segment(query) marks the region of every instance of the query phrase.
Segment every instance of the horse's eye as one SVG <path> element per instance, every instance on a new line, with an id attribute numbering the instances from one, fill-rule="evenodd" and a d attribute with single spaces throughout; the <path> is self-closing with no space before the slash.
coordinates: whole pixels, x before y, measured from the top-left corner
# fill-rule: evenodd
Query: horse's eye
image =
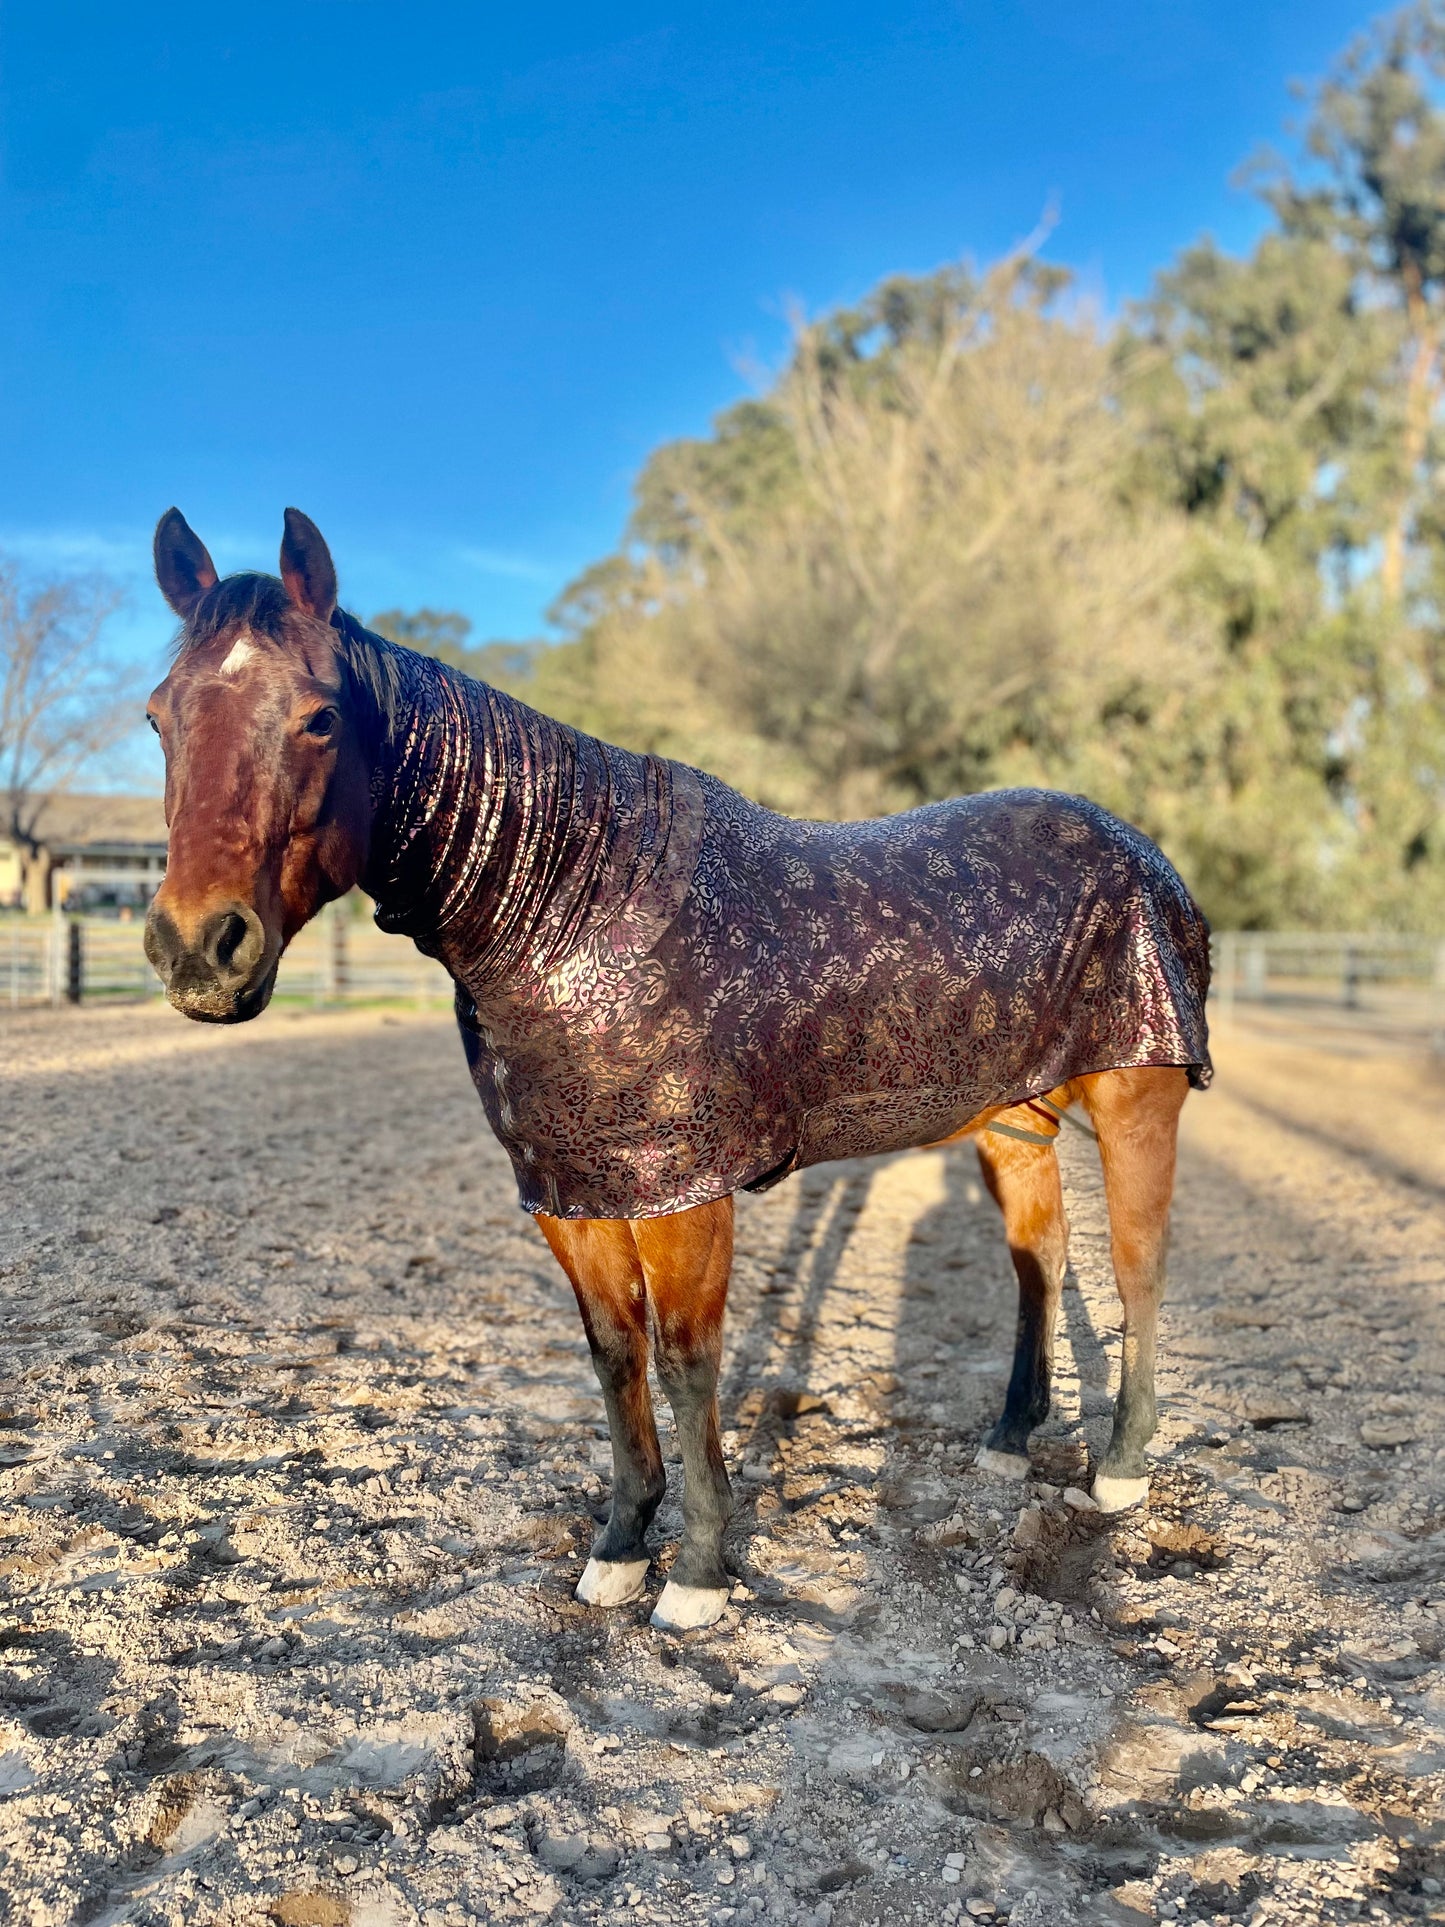
<path id="1" fill-rule="evenodd" d="M 313 713 L 304 726 L 306 733 L 316 736 L 324 736 L 330 733 L 337 720 L 337 713 L 333 708 L 325 707 Z"/>

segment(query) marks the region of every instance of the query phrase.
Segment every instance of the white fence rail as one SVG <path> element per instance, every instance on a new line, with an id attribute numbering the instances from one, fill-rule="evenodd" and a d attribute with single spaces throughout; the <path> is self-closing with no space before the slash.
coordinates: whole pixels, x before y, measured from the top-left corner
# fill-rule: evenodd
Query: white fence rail
<path id="1" fill-rule="evenodd" d="M 1227 1018 L 1244 1005 L 1266 1021 L 1273 1017 L 1340 1032 L 1369 1032 L 1380 1040 L 1413 1045 L 1424 1039 L 1437 1054 L 1445 1054 L 1445 940 L 1415 934 L 1223 933 L 1215 936 L 1212 1004 L 1216 1015 Z"/>
<path id="2" fill-rule="evenodd" d="M 136 1000 L 161 996 L 161 985 L 142 948 L 143 924 L 112 917 L 0 918 L 0 1010 L 30 1005 Z M 409 939 L 384 934 L 344 906 L 332 906 L 297 936 L 282 959 L 276 990 L 277 999 L 322 1004 L 383 1001 L 446 1005 L 453 994 L 450 979 L 439 964 L 419 953 Z"/>
<path id="3" fill-rule="evenodd" d="M 14 1007 L 62 1000 L 64 992 L 57 979 L 57 959 L 56 926 L 53 920 L 37 921 L 12 916 L 0 920 L 0 1006 Z"/>

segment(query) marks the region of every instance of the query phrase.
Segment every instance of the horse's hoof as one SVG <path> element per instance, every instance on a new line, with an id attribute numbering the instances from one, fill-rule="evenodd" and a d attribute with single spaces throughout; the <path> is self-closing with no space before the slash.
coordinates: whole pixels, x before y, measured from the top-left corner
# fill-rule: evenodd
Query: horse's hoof
<path id="1" fill-rule="evenodd" d="M 1027 1455 L 1001 1451 L 986 1446 L 979 1449 L 974 1462 L 975 1468 L 986 1476 L 1020 1482 L 1029 1476 L 1031 1466 Z"/>
<path id="2" fill-rule="evenodd" d="M 643 1592 L 650 1561 L 646 1558 L 627 1561 L 607 1561 L 591 1557 L 575 1589 L 575 1598 L 585 1604 L 602 1607 L 616 1607 L 636 1600 Z"/>
<path id="3" fill-rule="evenodd" d="M 665 1587 L 651 1616 L 651 1624 L 659 1629 L 675 1631 L 698 1629 L 713 1624 L 721 1617 L 729 1602 L 729 1589 L 688 1586 L 669 1580 Z"/>
<path id="4" fill-rule="evenodd" d="M 1108 1513 L 1122 1512 L 1147 1501 L 1149 1492 L 1148 1477 L 1122 1478 L 1097 1474 L 1094 1480 L 1091 1494 L 1101 1512 Z"/>

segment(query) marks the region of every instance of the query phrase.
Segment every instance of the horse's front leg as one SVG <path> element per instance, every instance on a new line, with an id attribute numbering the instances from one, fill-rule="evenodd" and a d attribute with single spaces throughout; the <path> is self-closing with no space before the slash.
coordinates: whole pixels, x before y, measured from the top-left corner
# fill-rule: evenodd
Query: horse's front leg
<path id="1" fill-rule="evenodd" d="M 1098 1137 L 1109 1217 L 1113 1265 L 1124 1314 L 1121 1373 L 1110 1442 L 1095 1477 L 1092 1494 L 1103 1512 L 1119 1511 L 1145 1500 L 1149 1491 L 1144 1450 L 1156 1427 L 1155 1362 L 1158 1313 L 1164 1292 L 1169 1213 L 1174 1180 L 1179 1115 L 1189 1086 L 1184 1070 L 1162 1067 L 1110 1071 L 1079 1080 Z"/>
<path id="2" fill-rule="evenodd" d="M 1003 1414 L 987 1434 L 976 1460 L 979 1469 L 995 1476 L 1022 1479 L 1029 1473 L 1028 1444 L 1030 1432 L 1046 1418 L 1050 1408 L 1054 1336 L 1067 1257 L 1067 1229 L 1058 1162 L 1052 1144 L 1036 1143 L 985 1130 L 975 1142 L 984 1182 L 1003 1214 L 1005 1233 L 1018 1284 L 1018 1312 L 1015 1353 Z M 1038 1129 L 1032 1113 L 1023 1113 L 1029 1122 L 1017 1128 Z"/>
<path id="3" fill-rule="evenodd" d="M 612 1502 L 608 1523 L 595 1542 L 575 1595 L 585 1603 L 608 1607 L 628 1603 L 643 1592 L 649 1560 L 644 1539 L 665 1491 L 665 1479 L 647 1379 L 647 1299 L 642 1267 L 630 1223 L 621 1220 L 569 1221 L 538 1214 L 538 1223 L 574 1289 L 606 1406 L 613 1460 Z"/>
<path id="4" fill-rule="evenodd" d="M 733 1200 L 729 1199 L 658 1219 L 634 1221 L 632 1226 L 653 1311 L 656 1373 L 673 1411 L 684 1468 L 684 1534 L 668 1581 L 652 1617 L 653 1624 L 673 1630 L 712 1624 L 726 1608 L 731 1587 L 722 1559 L 722 1537 L 734 1506 L 721 1448 L 716 1395 L 721 1356 L 723 1319 L 733 1251 Z"/>

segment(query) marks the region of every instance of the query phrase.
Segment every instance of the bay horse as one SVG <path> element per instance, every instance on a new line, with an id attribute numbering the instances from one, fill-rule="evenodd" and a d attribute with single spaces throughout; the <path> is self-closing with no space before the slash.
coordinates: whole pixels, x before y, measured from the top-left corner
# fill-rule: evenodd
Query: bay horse
<path id="1" fill-rule="evenodd" d="M 602 744 L 461 673 L 371 634 L 338 607 L 334 562 L 313 522 L 287 509 L 279 574 L 219 577 L 206 549 L 174 508 L 155 532 L 156 578 L 182 624 L 173 665 L 147 706 L 165 752 L 169 865 L 146 922 L 145 947 L 175 1009 L 200 1022 L 246 1022 L 266 1008 L 286 944 L 323 905 L 359 885 L 373 897 L 380 926 L 409 935 L 452 974 L 463 1047 L 490 1123 L 512 1159 L 520 1193 L 574 1289 L 608 1414 L 614 1466 L 610 1511 L 576 1591 L 599 1607 L 639 1598 L 650 1562 L 645 1538 L 666 1486 L 646 1374 L 650 1349 L 675 1420 L 684 1468 L 684 1533 L 652 1622 L 675 1629 L 712 1624 L 730 1596 L 721 1543 L 732 1507 L 716 1401 L 736 1196 L 821 1160 L 973 1138 L 987 1187 L 1000 1208 L 1020 1293 L 1015 1354 L 1002 1410 L 977 1457 L 987 1475 L 1024 1478 L 1030 1433 L 1046 1416 L 1067 1233 L 1054 1141 L 1068 1105 L 1080 1102 L 1098 1138 L 1124 1322 L 1122 1370 L 1110 1441 L 1092 1486 L 1100 1508 L 1118 1510 L 1147 1498 L 1145 1448 L 1155 1429 L 1154 1361 L 1179 1113 L 1189 1087 L 1207 1084 L 1208 929 L 1177 875 L 1149 839 L 1084 799 L 1026 789 L 965 798 L 858 825 L 796 822 L 759 807 L 699 770 Z"/>

